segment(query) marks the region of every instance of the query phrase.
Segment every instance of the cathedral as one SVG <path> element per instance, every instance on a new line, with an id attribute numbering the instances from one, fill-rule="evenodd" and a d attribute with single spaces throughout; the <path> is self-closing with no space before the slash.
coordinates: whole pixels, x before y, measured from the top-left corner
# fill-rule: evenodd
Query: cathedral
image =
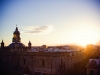
<path id="1" fill-rule="evenodd" d="M 68 74 L 72 72 L 74 68 L 74 64 L 84 59 L 84 56 L 82 51 L 76 50 L 71 49 L 69 46 L 49 46 L 47 47 L 46 45 L 35 47 L 34 48 L 29 40 L 28 46 L 26 46 L 22 43 L 21 42 L 20 33 L 18 29 L 18 28 L 17 26 L 13 34 L 12 43 L 7 46 L 5 46 L 3 41 L 2 39 L 0 50 L 0 65 L 2 65 L 2 66 L 7 68 L 11 71 L 19 74 L 20 75 L 69 75 L 71 74 Z"/>

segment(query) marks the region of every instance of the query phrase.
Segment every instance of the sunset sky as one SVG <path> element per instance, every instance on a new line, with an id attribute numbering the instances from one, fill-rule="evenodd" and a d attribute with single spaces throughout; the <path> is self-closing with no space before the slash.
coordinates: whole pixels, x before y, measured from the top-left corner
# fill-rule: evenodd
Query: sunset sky
<path id="1" fill-rule="evenodd" d="M 27 47 L 27 45 L 29 41 L 30 40 L 33 46 L 49 45 L 59 45 L 72 44 L 76 44 L 84 46 L 87 44 L 96 44 L 99 40 L 100 42 L 100 1 L 98 0 L 0 0 L 0 42 L 1 42 L 3 38 L 3 42 L 4 41 L 6 46 L 7 46 L 12 42 L 13 34 L 14 30 L 15 32 L 16 24 L 20 32 L 21 42 L 25 44 Z"/>

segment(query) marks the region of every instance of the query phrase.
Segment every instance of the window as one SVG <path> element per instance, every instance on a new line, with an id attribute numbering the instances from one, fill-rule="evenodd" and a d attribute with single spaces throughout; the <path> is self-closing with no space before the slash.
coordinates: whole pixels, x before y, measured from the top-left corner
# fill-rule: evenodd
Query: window
<path id="1" fill-rule="evenodd" d="M 100 71 L 98 71 L 98 75 L 100 75 Z"/>
<path id="2" fill-rule="evenodd" d="M 42 66 L 45 66 L 45 62 L 46 61 L 42 60 Z"/>
<path id="3" fill-rule="evenodd" d="M 61 64 L 63 64 L 63 60 L 61 58 Z"/>
<path id="4" fill-rule="evenodd" d="M 90 70 L 90 71 L 89 75 L 94 75 L 94 70 Z"/>
<path id="5" fill-rule="evenodd" d="M 97 66 L 97 64 L 95 60 L 92 60 L 90 64 L 90 66 Z"/>
<path id="6" fill-rule="evenodd" d="M 24 57 L 23 60 L 24 64 L 26 64 L 25 59 Z"/>

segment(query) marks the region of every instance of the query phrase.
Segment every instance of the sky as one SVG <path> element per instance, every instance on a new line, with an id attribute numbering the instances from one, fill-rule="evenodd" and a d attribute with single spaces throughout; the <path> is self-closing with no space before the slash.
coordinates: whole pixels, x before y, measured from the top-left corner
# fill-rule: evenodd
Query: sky
<path id="1" fill-rule="evenodd" d="M 58 45 L 75 44 L 84 46 L 87 44 L 96 44 L 99 40 L 100 42 L 100 1 L 98 0 L 0 0 L 0 42 L 3 39 L 4 42 L 7 47 L 11 42 L 12 44 L 13 33 L 15 30 L 17 24 L 18 29 L 20 32 L 21 42 L 25 44 L 27 46 L 30 39 L 32 46 L 36 46 L 47 45 L 49 46 Z"/>

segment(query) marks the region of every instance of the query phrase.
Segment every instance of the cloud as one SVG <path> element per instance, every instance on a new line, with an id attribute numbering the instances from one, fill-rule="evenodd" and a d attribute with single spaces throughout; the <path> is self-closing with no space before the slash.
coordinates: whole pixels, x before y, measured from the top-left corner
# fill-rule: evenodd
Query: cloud
<path id="1" fill-rule="evenodd" d="M 53 31 L 54 31 L 54 29 L 53 25 L 50 25 L 46 26 L 28 26 L 22 27 L 23 31 L 20 33 L 31 34 L 36 35 L 47 34 Z"/>

